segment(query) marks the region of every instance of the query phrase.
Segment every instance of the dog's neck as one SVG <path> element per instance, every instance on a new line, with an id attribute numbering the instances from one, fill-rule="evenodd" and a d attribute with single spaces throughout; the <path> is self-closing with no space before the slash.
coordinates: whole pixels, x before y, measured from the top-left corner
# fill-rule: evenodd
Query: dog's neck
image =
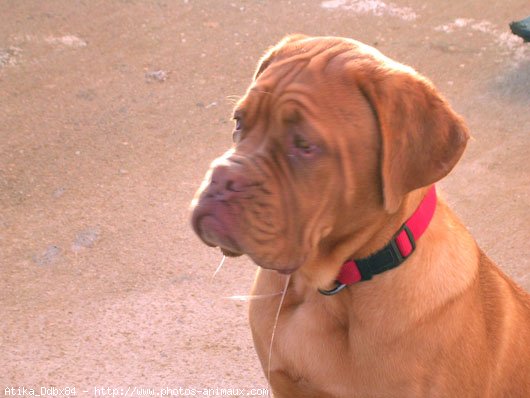
<path id="1" fill-rule="evenodd" d="M 306 284 L 317 288 L 326 289 L 332 286 L 345 260 L 350 258 L 359 259 L 365 258 L 386 246 L 403 224 L 408 220 L 418 207 L 426 195 L 428 188 L 413 191 L 405 197 L 399 209 L 391 215 L 381 211 L 364 224 L 362 228 L 341 239 L 339 244 L 334 244 L 332 252 L 319 252 L 305 264 L 297 273 L 304 279 Z"/>
<path id="2" fill-rule="evenodd" d="M 292 287 L 304 296 L 322 296 L 318 300 L 341 318 L 361 320 L 367 325 L 376 325 L 394 319 L 396 327 L 407 325 L 409 321 L 416 321 L 425 314 L 433 310 L 461 292 L 472 283 L 477 272 L 475 257 L 479 254 L 475 241 L 443 201 L 439 199 L 434 216 L 428 228 L 417 243 L 415 253 L 400 266 L 390 271 L 377 275 L 373 279 L 350 286 L 335 296 L 329 297 L 320 295 L 315 288 L 315 279 L 310 280 L 304 275 L 294 275 Z M 414 212 L 425 195 L 426 190 L 419 190 L 408 195 L 400 210 L 386 219 L 383 227 L 376 225 L 364 234 L 365 244 L 355 253 L 356 257 L 366 256 L 386 245 L 393 235 Z M 324 276 L 329 282 L 338 273 L 336 266 Z M 468 264 L 466 268 L 455 268 L 452 264 Z M 432 259 L 429 266 L 425 267 L 425 258 Z M 462 256 L 469 257 L 462 260 Z"/>
<path id="3" fill-rule="evenodd" d="M 323 289 L 318 289 L 321 293 L 328 296 L 337 294 L 349 285 L 363 281 L 371 280 L 373 276 L 388 271 L 397 267 L 409 258 L 415 250 L 416 242 L 423 234 L 427 228 L 434 214 L 436 203 L 436 190 L 434 184 L 426 193 L 418 207 L 410 218 L 408 218 L 385 246 L 364 258 L 350 258 L 344 262 L 336 279 L 336 286 L 332 289 L 327 290 Z"/>
<path id="4" fill-rule="evenodd" d="M 365 242 L 352 253 L 354 258 L 364 258 L 376 252 L 387 244 L 401 227 L 414 213 L 418 209 L 425 197 L 429 188 L 424 188 L 415 191 L 406 196 L 403 200 L 402 205 L 394 214 L 382 216 L 378 222 L 373 224 L 367 228 L 363 238 Z"/>

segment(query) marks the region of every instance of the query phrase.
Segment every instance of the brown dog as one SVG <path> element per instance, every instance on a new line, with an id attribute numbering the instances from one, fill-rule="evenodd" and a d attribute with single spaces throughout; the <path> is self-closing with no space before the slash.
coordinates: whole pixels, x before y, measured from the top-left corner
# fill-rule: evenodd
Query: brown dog
<path id="1" fill-rule="evenodd" d="M 271 49 L 261 61 L 254 80 L 235 112 L 234 147 L 214 162 L 195 199 L 192 221 L 195 230 L 206 244 L 219 247 L 227 255 L 247 254 L 260 266 L 252 293 L 269 297 L 251 302 L 250 319 L 256 349 L 277 398 L 371 397 L 530 397 L 530 298 L 493 264 L 443 201 L 436 200 L 433 184 L 450 172 L 463 153 L 468 137 L 465 125 L 427 80 L 410 68 L 390 60 L 371 47 L 349 39 L 290 36 Z M 278 318 L 277 313 L 285 284 L 289 282 Z M 276 320 L 275 338 L 271 340 Z"/>

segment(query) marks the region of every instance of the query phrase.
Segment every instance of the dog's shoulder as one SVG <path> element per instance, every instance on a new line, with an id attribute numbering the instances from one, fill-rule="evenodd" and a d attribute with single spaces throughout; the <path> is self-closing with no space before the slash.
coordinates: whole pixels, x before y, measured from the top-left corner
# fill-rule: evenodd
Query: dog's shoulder
<path id="1" fill-rule="evenodd" d="M 493 363 L 502 368 L 495 371 L 497 383 L 493 382 L 493 388 L 499 393 L 493 396 L 527 397 L 530 392 L 530 339 L 530 295 L 526 292 L 512 280 L 491 260 L 480 250 L 479 275 L 484 317 L 486 322 L 487 333 L 489 334 L 490 348 Z M 507 384 L 506 380 L 511 380 Z"/>
<path id="2" fill-rule="evenodd" d="M 502 297 L 510 296 L 514 298 L 515 303 L 514 308 L 520 311 L 528 317 L 530 317 L 530 294 L 521 287 L 502 271 L 499 266 L 492 261 L 481 249 L 479 255 L 479 264 L 480 284 L 483 295 L 487 298 L 491 298 L 498 302 L 501 306 L 503 302 Z M 487 303 L 491 303 L 490 299 Z"/>

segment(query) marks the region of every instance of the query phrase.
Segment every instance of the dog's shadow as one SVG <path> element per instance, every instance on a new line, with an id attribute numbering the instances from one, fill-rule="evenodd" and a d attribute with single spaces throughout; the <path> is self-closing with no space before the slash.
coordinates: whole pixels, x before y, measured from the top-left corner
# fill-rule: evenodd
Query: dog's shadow
<path id="1" fill-rule="evenodd" d="M 517 101 L 522 101 L 525 103 L 530 103 L 530 58 L 526 58 L 513 67 L 504 69 L 505 73 L 499 75 L 493 82 L 491 88 L 493 93 L 501 96 L 506 99 L 511 99 Z"/>

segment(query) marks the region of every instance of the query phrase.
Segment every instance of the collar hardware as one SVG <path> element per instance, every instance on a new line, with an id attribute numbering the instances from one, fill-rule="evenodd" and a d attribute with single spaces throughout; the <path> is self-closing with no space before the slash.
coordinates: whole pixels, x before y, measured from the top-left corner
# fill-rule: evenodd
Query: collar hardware
<path id="1" fill-rule="evenodd" d="M 406 260 L 414 251 L 416 247 L 416 244 L 414 236 L 409 227 L 405 223 L 398 232 L 390 242 L 390 244 L 395 261 L 400 263 Z M 408 239 L 408 243 L 403 243 L 403 237 L 406 235 Z"/>
<path id="2" fill-rule="evenodd" d="M 335 287 L 335 288 L 329 290 L 319 289 L 317 290 L 322 294 L 327 296 L 331 296 L 334 295 L 338 293 L 349 285 L 335 281 L 336 286 Z"/>

